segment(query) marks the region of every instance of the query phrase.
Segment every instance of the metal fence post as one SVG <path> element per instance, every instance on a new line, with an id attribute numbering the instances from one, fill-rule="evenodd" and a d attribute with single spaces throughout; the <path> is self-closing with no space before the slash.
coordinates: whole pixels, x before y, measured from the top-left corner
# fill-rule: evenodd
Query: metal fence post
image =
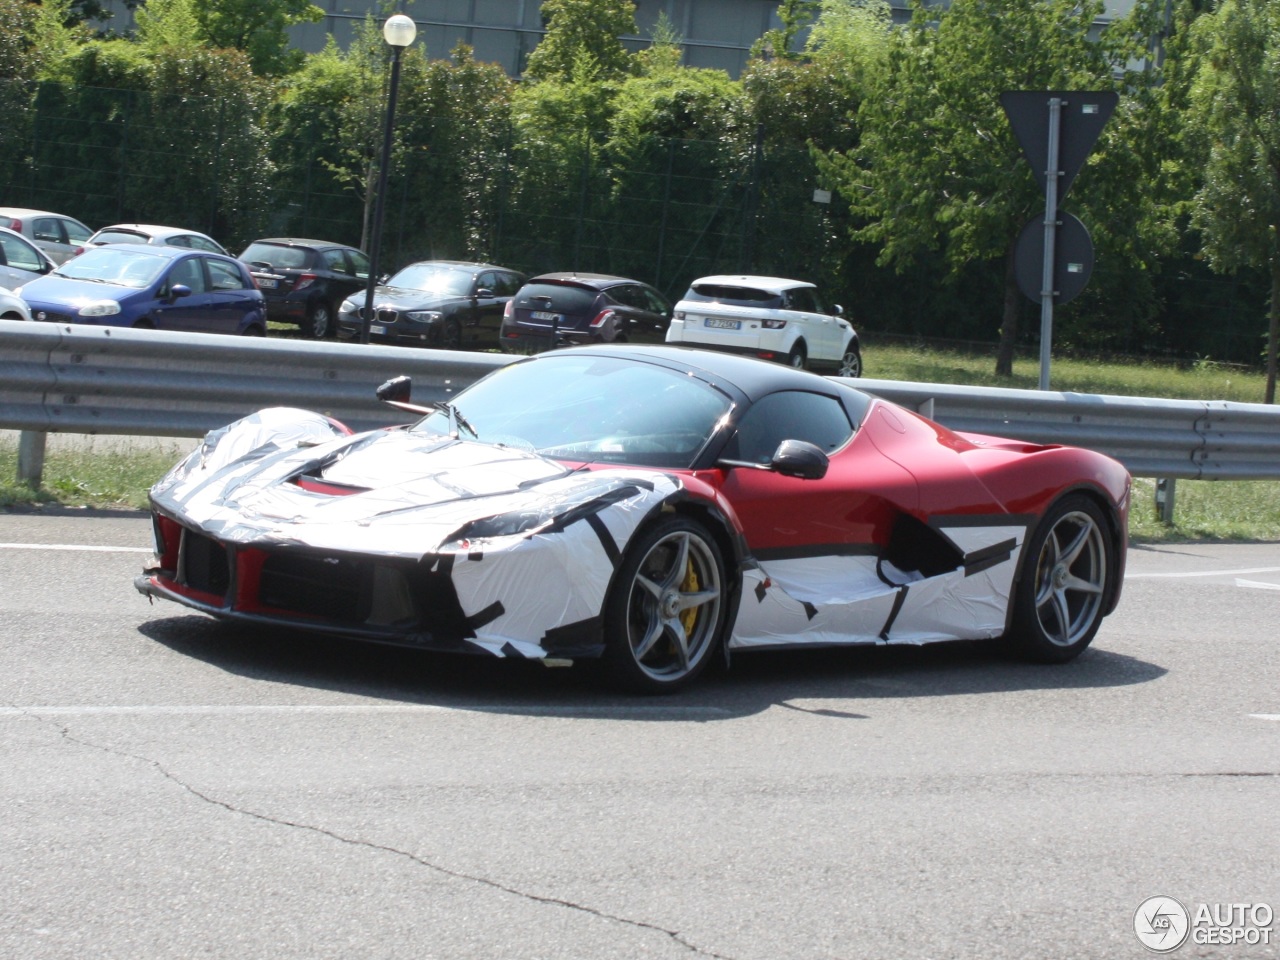
<path id="1" fill-rule="evenodd" d="M 1176 478 L 1157 478 L 1155 492 L 1155 503 L 1160 521 L 1166 524 L 1172 524 L 1174 518 Z"/>
<path id="2" fill-rule="evenodd" d="M 47 437 L 45 432 L 24 430 L 20 433 L 17 468 L 17 482 L 28 484 L 34 488 L 41 486 Z"/>

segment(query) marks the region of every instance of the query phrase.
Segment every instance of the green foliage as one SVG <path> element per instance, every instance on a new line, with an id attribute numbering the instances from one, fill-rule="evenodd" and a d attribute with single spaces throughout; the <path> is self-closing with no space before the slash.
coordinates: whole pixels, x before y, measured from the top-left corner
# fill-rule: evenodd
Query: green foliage
<path id="1" fill-rule="evenodd" d="M 247 55 L 254 71 L 260 75 L 277 76 L 288 73 L 299 66 L 303 58 L 301 51 L 290 50 L 287 29 L 296 24 L 322 21 L 325 12 L 307 0 L 200 0 L 194 6 L 203 34 L 213 46 L 241 50 Z"/>
<path id="2" fill-rule="evenodd" d="M 799 35 L 816 17 L 821 6 L 820 0 L 782 0 L 776 11 L 781 27 L 767 30 L 751 49 L 752 58 L 792 60 L 800 58 L 795 46 Z"/>
<path id="3" fill-rule="evenodd" d="M 631 57 L 620 41 L 621 35 L 636 34 L 635 5 L 631 0 L 543 0 L 540 8 L 547 32 L 529 57 L 524 76 L 534 80 L 571 80 L 576 76 L 593 75 L 607 82 L 631 71 Z"/>

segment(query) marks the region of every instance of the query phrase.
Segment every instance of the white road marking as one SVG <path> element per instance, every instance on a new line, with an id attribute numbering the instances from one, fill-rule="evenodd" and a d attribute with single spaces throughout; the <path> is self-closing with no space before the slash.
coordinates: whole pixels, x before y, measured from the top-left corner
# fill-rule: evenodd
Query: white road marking
<path id="1" fill-rule="evenodd" d="M 1280 714 L 1251 714 L 1250 717 L 1254 719 L 1277 721 L 1280 721 Z"/>
<path id="2" fill-rule="evenodd" d="M 1126 573 L 1125 579 L 1158 579 L 1233 576 L 1248 574 L 1271 573 L 1280 572 L 1280 567 L 1263 567 L 1234 570 L 1155 573 Z"/>
<path id="3" fill-rule="evenodd" d="M 0 543 L 0 549 L 17 550 L 39 550 L 89 552 L 116 552 L 153 554 L 154 550 L 148 547 L 103 546 L 95 545 L 8 543 Z"/>
<path id="4" fill-rule="evenodd" d="M 1237 578 L 1235 581 L 1236 586 L 1240 587 L 1275 590 L 1280 590 L 1280 584 L 1274 583 L 1255 581 Z"/>
<path id="5" fill-rule="evenodd" d="M 349 705 L 278 705 L 176 705 L 58 706 L 0 707 L 0 717 L 34 716 L 41 717 L 114 716 L 226 716 L 274 714 L 319 714 L 342 715 L 411 713 L 510 713 L 552 717 L 565 716 L 581 717 L 629 715 L 640 716 L 725 716 L 731 712 L 724 708 L 708 706 L 673 707 L 660 705 L 646 706 L 612 704 L 567 706 L 520 704 L 483 704 L 461 705 L 421 704 Z"/>

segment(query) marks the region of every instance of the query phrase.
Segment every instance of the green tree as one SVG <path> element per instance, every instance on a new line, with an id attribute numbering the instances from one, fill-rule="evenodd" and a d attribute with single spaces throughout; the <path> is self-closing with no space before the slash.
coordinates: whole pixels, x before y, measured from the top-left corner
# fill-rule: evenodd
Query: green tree
<path id="1" fill-rule="evenodd" d="M 543 0 L 540 11 L 547 31 L 529 57 L 524 76 L 534 80 L 569 80 L 576 74 L 591 73 L 605 81 L 631 72 L 631 56 L 621 43 L 620 36 L 637 33 L 634 0 Z"/>
<path id="2" fill-rule="evenodd" d="M 1122 90 L 1125 103 L 1070 196 L 1098 241 L 1117 224 L 1145 222 L 1134 169 L 1135 149 L 1122 147 L 1134 90 L 1148 87 L 1154 74 L 1129 69 L 1146 56 L 1153 4 L 1139 0 L 1130 20 L 1112 25 L 1097 39 L 1092 33 L 1104 6 L 1095 0 L 957 0 L 945 9 L 915 0 L 910 27 L 892 35 L 885 68 L 858 111 L 862 139 L 855 150 L 829 157 L 826 169 L 864 224 L 852 236 L 880 246 L 879 263 L 905 272 L 927 256 L 939 255 L 950 278 L 959 279 L 976 263 L 990 265 L 1002 277 L 1003 301 L 997 375 L 1010 375 L 1021 303 L 1013 269 L 1013 245 L 1021 227 L 1043 207 L 1043 196 L 1023 159 L 997 98 L 1003 90 Z M 1103 180 L 1125 187 L 1103 190 Z"/>
<path id="3" fill-rule="evenodd" d="M 782 0 L 776 11 L 781 27 L 767 30 L 751 47 L 752 58 L 793 60 L 800 58 L 800 52 L 795 47 L 800 33 L 813 22 L 821 6 L 820 0 Z"/>
<path id="4" fill-rule="evenodd" d="M 1195 198 L 1191 224 L 1201 232 L 1204 252 L 1215 271 L 1232 272 L 1248 266 L 1269 269 L 1271 288 L 1266 355 L 1267 380 L 1265 402 L 1274 403 L 1277 371 L 1277 343 L 1280 338 L 1280 6 L 1272 0 L 1225 0 L 1216 11 L 1199 19 L 1196 26 L 1204 51 L 1192 93 L 1192 122 L 1198 136 L 1209 144 L 1203 184 Z"/>
<path id="5" fill-rule="evenodd" d="M 281 76 L 297 68 L 303 60 L 303 52 L 289 49 L 288 28 L 294 25 L 322 20 L 325 12 L 306 0 L 149 0 L 136 14 L 140 32 L 163 32 L 173 41 L 179 28 L 197 42 L 214 47 L 240 50 L 246 54 L 255 73 L 265 76 Z"/>

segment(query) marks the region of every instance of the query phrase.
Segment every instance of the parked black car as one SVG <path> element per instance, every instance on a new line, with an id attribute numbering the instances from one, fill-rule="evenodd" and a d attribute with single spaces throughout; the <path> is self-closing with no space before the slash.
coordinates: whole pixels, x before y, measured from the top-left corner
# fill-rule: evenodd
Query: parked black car
<path id="1" fill-rule="evenodd" d="M 269 319 L 277 322 L 297 324 L 305 335 L 319 339 L 334 335 L 339 305 L 345 298 L 366 289 L 370 267 L 369 258 L 360 250 L 349 246 L 320 240 L 289 238 L 270 238 L 253 241 L 238 257 L 250 265 L 251 273 L 266 299 Z"/>
<path id="2" fill-rule="evenodd" d="M 650 285 L 629 278 L 591 273 L 551 273 L 535 277 L 522 287 L 506 309 L 501 332 L 503 349 L 519 352 L 539 351 L 558 344 L 608 342 L 662 343 L 672 316 L 672 305 L 666 297 Z"/>
<path id="3" fill-rule="evenodd" d="M 369 342 L 450 349 L 496 346 L 505 306 L 525 281 L 525 276 L 513 270 L 489 264 L 453 261 L 420 261 L 404 267 L 375 289 L 374 312 L 369 325 Z M 345 339 L 360 338 L 366 295 L 362 290 L 342 303 L 339 314 L 338 337 Z"/>

